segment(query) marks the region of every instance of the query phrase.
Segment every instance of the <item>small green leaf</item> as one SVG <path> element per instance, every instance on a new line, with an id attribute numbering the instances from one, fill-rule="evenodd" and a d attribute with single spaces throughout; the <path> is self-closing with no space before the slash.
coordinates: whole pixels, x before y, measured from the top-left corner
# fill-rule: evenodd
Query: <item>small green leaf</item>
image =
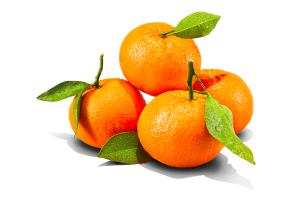
<path id="1" fill-rule="evenodd" d="M 190 15 L 189 15 L 181 20 L 174 30 L 174 32 L 167 34 L 167 36 L 172 35 L 174 35 L 181 38 L 190 39 L 196 38 L 203 37 L 211 33 L 211 32 L 215 27 L 220 18 L 220 16 L 204 12 L 196 12 Z"/>
<path id="2" fill-rule="evenodd" d="M 234 131 L 233 124 L 233 118 L 231 110 L 225 106 L 218 103 L 210 93 L 207 93 L 207 98 L 205 104 L 205 110 L 206 108 L 205 117 L 206 125 L 208 130 L 211 135 L 219 141 L 226 147 L 235 154 L 248 161 L 253 164 L 255 163 L 252 151 L 245 145 L 243 143 L 236 135 Z"/>
<path id="3" fill-rule="evenodd" d="M 133 164 L 137 164 L 149 162 L 152 158 L 144 149 L 141 144 L 139 140 L 138 135 L 136 132 L 123 132 L 125 133 L 120 133 L 113 136 L 107 141 L 100 151 L 98 155 L 99 158 L 104 158 L 113 161 L 122 163 Z"/>
<path id="4" fill-rule="evenodd" d="M 76 135 L 78 127 L 80 114 L 81 106 L 81 99 L 83 98 L 81 98 L 84 91 L 88 89 L 90 86 L 90 84 L 87 84 L 86 87 L 85 87 L 81 90 L 80 91 L 77 96 L 74 103 L 74 116 L 76 128 L 75 131 L 75 135 Z"/>
<path id="5" fill-rule="evenodd" d="M 43 93 L 36 98 L 39 100 L 53 102 L 62 100 L 69 97 L 73 96 L 79 93 L 81 90 L 82 89 L 88 85 L 89 84 L 84 82 L 78 81 L 65 81 L 55 86 L 47 91 Z"/>

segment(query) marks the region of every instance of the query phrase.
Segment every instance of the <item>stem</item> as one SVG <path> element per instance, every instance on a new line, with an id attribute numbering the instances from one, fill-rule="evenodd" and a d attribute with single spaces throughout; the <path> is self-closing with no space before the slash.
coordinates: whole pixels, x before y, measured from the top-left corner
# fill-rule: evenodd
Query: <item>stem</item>
<path id="1" fill-rule="evenodd" d="M 194 70 L 193 66 L 193 62 L 191 61 L 189 61 L 188 64 L 189 68 L 189 72 L 188 76 L 187 85 L 189 88 L 189 98 L 188 98 L 191 102 L 193 99 L 193 89 L 192 80 L 195 73 Z"/>
<path id="2" fill-rule="evenodd" d="M 192 91 L 195 93 L 202 94 L 203 95 L 207 95 L 209 93 L 207 92 L 202 92 L 194 90 Z"/>
<path id="3" fill-rule="evenodd" d="M 194 72 L 194 74 L 196 77 L 199 83 L 200 83 L 204 90 L 206 90 L 206 88 L 201 81 L 198 75 Z"/>
<path id="4" fill-rule="evenodd" d="M 95 82 L 93 84 L 96 88 L 97 89 L 101 88 L 99 85 L 99 79 L 101 74 L 103 70 L 103 59 L 104 53 L 100 55 L 100 67 L 96 77 L 95 78 Z"/>
<path id="5" fill-rule="evenodd" d="M 175 29 L 168 31 L 164 33 L 159 34 L 159 36 L 163 37 L 162 38 L 166 37 L 167 34 L 173 32 L 174 30 Z"/>

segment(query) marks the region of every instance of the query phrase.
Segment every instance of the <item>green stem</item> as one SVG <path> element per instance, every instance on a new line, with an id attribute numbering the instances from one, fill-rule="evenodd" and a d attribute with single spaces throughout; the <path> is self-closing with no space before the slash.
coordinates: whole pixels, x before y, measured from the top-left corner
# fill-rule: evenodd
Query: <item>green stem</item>
<path id="1" fill-rule="evenodd" d="M 201 81 L 198 75 L 194 72 L 194 74 L 196 77 L 199 83 L 200 83 L 204 90 L 206 90 L 206 88 Z"/>
<path id="2" fill-rule="evenodd" d="M 159 34 L 159 36 L 163 37 L 162 38 L 166 37 L 166 35 L 174 31 L 174 29 L 169 31 L 168 31 L 164 33 Z"/>
<path id="3" fill-rule="evenodd" d="M 91 85 L 93 85 L 97 88 L 96 89 L 102 88 L 99 86 L 99 79 L 101 74 L 103 70 L 103 59 L 104 53 L 100 55 L 100 67 L 96 77 L 95 78 L 95 82 Z"/>
<path id="4" fill-rule="evenodd" d="M 207 95 L 209 93 L 207 92 L 202 92 L 194 90 L 192 91 L 195 93 L 202 94 L 203 95 Z"/>
<path id="5" fill-rule="evenodd" d="M 194 70 L 193 66 L 193 62 L 191 61 L 189 61 L 188 64 L 189 68 L 189 72 L 188 76 L 187 85 L 189 89 L 189 98 L 188 98 L 191 102 L 193 99 L 193 89 L 192 80 L 195 73 Z"/>

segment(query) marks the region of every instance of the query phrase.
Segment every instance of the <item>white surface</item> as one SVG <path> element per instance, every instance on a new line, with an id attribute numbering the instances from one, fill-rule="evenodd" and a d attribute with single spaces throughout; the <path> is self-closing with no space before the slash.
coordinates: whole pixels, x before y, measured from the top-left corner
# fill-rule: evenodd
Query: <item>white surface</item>
<path id="1" fill-rule="evenodd" d="M 145 1 L 72 1 L 11 1 L 0 1 L 0 57 L 1 103 L 1 132 L 0 199 L 164 199 L 198 199 L 202 198 L 239 199 L 249 199 L 270 198 L 295 199 L 294 187 L 295 173 L 295 82 L 295 14 L 293 1 L 237 1 Z M 68 120 L 68 109 L 72 98 L 54 103 L 37 101 L 36 97 L 44 91 L 65 80 L 93 81 L 99 66 L 99 54 L 105 53 L 105 67 L 101 78 L 117 77 L 123 78 L 119 65 L 119 50 L 122 40 L 129 31 L 142 24 L 150 22 L 165 22 L 175 26 L 184 17 L 196 11 L 204 11 L 222 16 L 216 28 L 209 36 L 195 40 L 202 54 L 202 68 L 220 68 L 240 75 L 251 88 L 255 103 L 255 111 L 251 122 L 240 136 L 253 151 L 257 165 L 254 166 L 232 154 L 228 149 L 224 148 L 218 157 L 206 165 L 192 169 L 178 169 L 168 167 L 154 161 L 141 165 L 120 165 L 96 157 L 98 150 L 87 146 L 74 137 Z M 153 99 L 145 94 L 147 102 Z"/>

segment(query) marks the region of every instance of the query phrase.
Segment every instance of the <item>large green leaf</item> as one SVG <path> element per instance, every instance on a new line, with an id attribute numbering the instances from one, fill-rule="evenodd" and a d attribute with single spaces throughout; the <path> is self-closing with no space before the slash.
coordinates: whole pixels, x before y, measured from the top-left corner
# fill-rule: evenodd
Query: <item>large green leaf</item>
<path id="1" fill-rule="evenodd" d="M 175 36 L 187 39 L 191 39 L 196 38 L 203 37 L 211 33 L 212 30 L 214 29 L 220 18 L 220 16 L 204 12 L 196 12 L 194 13 L 189 15 L 181 20 L 174 30 L 174 31 L 168 34 L 167 35 L 167 36 L 171 35 L 175 35 Z"/>
<path id="2" fill-rule="evenodd" d="M 81 90 L 80 91 L 77 96 L 74 103 L 74 116 L 76 128 L 75 129 L 75 135 L 76 135 L 78 128 L 80 114 L 81 106 L 81 101 L 83 92 L 89 88 L 91 86 L 88 84 L 87 83 L 86 87 L 85 87 Z"/>
<path id="3" fill-rule="evenodd" d="M 120 133 L 113 136 L 107 141 L 100 151 L 98 155 L 99 158 L 104 158 L 113 161 L 122 163 L 133 164 L 137 164 L 149 162 L 152 158 L 144 149 L 141 144 L 139 140 L 138 135 L 136 132 L 123 132 L 125 133 Z"/>
<path id="4" fill-rule="evenodd" d="M 233 124 L 233 116 L 231 110 L 225 106 L 218 103 L 210 93 L 207 93 L 207 98 L 205 104 L 205 110 L 206 108 L 205 117 L 206 125 L 208 130 L 211 135 L 219 141 L 226 147 L 235 154 L 248 161 L 253 164 L 255 163 L 252 151 L 245 145 L 243 143 L 236 135 L 234 131 Z"/>
<path id="5" fill-rule="evenodd" d="M 55 86 L 47 91 L 43 93 L 36 98 L 39 100 L 53 102 L 62 100 L 69 97 L 76 95 L 84 88 L 89 84 L 84 82 L 78 81 L 65 81 Z"/>

